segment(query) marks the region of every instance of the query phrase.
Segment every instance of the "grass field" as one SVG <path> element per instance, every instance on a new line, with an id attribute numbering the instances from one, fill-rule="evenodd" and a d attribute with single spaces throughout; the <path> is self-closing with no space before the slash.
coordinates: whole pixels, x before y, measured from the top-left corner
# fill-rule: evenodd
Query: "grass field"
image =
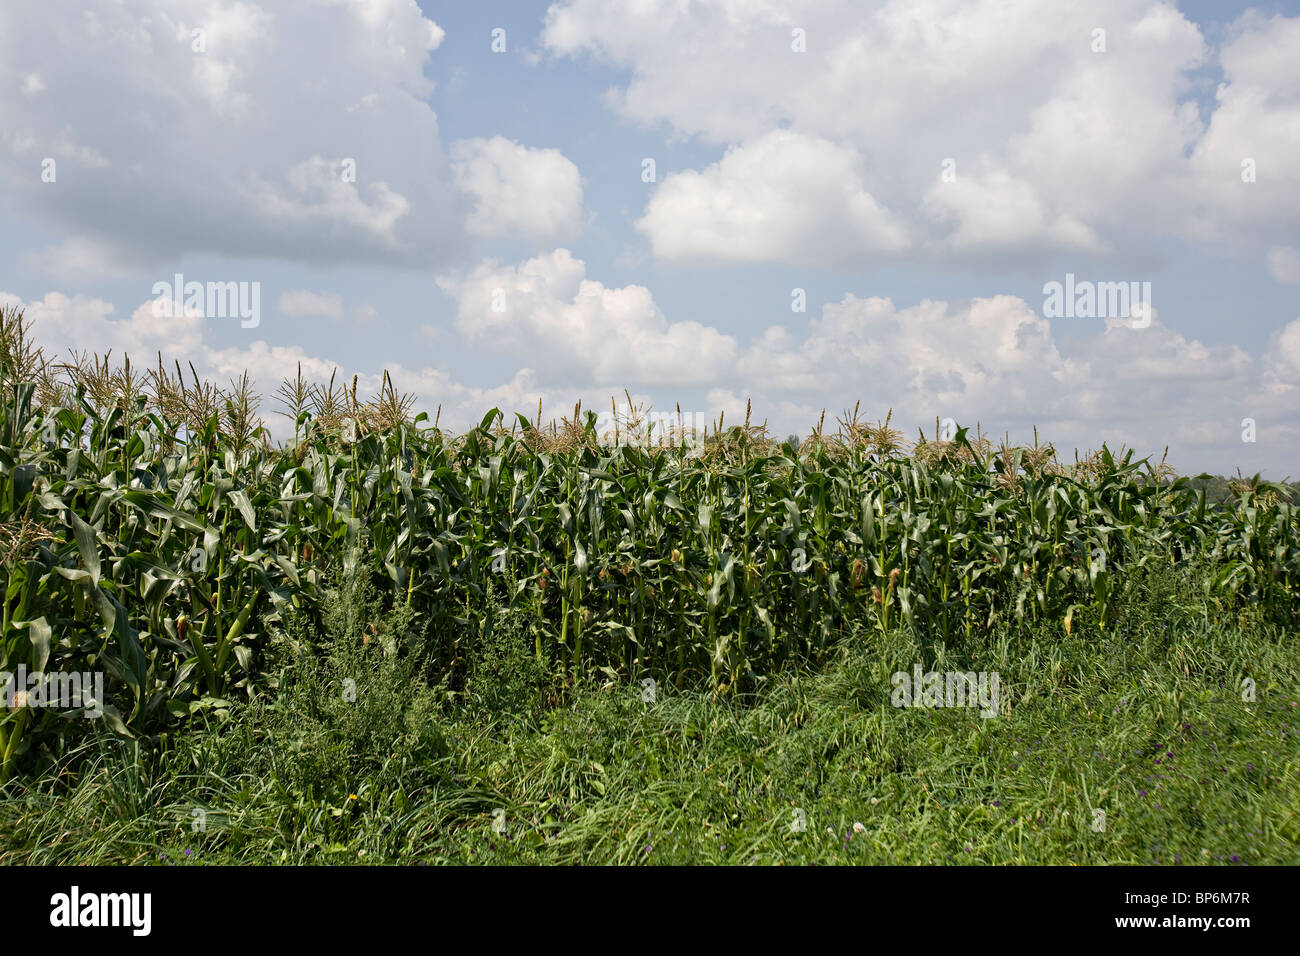
<path id="1" fill-rule="evenodd" d="M 330 637 L 283 676 L 279 694 L 200 719 L 155 748 L 87 743 L 68 774 L 53 769 L 0 800 L 0 863 L 728 863 L 1294 864 L 1300 861 L 1300 667 L 1290 639 L 1272 626 L 1216 621 L 1188 580 L 1165 573 L 1126 586 L 1121 617 L 1109 632 L 993 634 L 964 660 L 950 660 L 902 632 L 849 634 L 825 667 L 780 676 L 746 699 L 659 688 L 650 702 L 641 689 L 595 683 L 572 688 L 560 702 L 527 677 L 532 650 L 516 629 L 503 628 L 489 668 L 458 697 L 426 685 L 403 659 L 387 657 L 338 614 Z M 998 670 L 1007 685 L 1004 714 L 985 720 L 973 709 L 891 707 L 889 675 L 918 661 L 937 668 Z M 358 682 L 352 703 L 338 691 L 349 674 Z M 1255 702 L 1242 700 L 1242 679 L 1255 683 Z"/>

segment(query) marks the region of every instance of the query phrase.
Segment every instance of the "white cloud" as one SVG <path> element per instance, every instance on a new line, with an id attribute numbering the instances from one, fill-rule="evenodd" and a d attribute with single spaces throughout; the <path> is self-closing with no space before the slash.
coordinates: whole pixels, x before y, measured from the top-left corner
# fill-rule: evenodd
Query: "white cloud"
<path id="1" fill-rule="evenodd" d="M 1267 266 L 1270 274 L 1274 280 L 1281 284 L 1292 285 L 1300 284 L 1300 252 L 1293 247 L 1285 246 L 1275 246 L 1270 249 L 1267 256 Z"/>
<path id="2" fill-rule="evenodd" d="M 956 225 L 942 242 L 957 250 L 982 249 L 1014 249 L 1026 251 L 1047 245 L 1060 249 L 1094 253 L 1103 251 L 1104 247 L 1094 230 L 1069 214 L 1050 216 L 1035 189 L 1028 181 L 1011 176 L 1003 170 L 991 171 L 958 177 L 953 182 L 938 182 L 925 197 L 924 206 L 938 219 L 951 221 Z"/>
<path id="3" fill-rule="evenodd" d="M 1276 395 L 1288 397 L 1292 402 L 1300 402 L 1300 317 L 1286 325 L 1271 338 L 1265 354 L 1264 366 L 1266 391 Z"/>
<path id="4" fill-rule="evenodd" d="M 1300 224 L 1300 177 L 1295 174 L 1295 157 L 1300 154 L 1300 64 L 1294 54 L 1300 43 L 1300 18 L 1265 17 L 1250 12 L 1236 24 L 1236 34 L 1219 56 L 1225 79 L 1218 89 L 1214 114 L 1191 159 L 1208 213 L 1204 229 L 1211 235 L 1234 229 L 1252 238 L 1268 232 L 1293 235 Z M 1243 182 L 1243 166 L 1248 161 L 1252 166 L 1254 182 Z"/>
<path id="5" fill-rule="evenodd" d="M 82 244 L 111 246 L 113 259 L 147 274 L 188 253 L 271 258 L 312 263 L 369 262 L 405 266 L 450 260 L 463 244 L 462 215 L 439 139 L 437 119 L 425 99 L 433 89 L 423 70 L 444 36 L 411 0 L 375 0 L 365 3 L 171 1 L 162 7 L 147 0 L 128 0 L 88 10 L 68 0 L 37 5 L 0 5 L 0 174 L 11 211 Z M 102 275 L 95 258 L 62 251 L 44 255 L 66 278 L 83 265 L 87 276 Z M 41 182 L 40 159 L 49 156 L 58 162 L 57 183 Z M 20 92 L 31 75 L 44 85 L 38 97 Z M 203 52 L 195 52 L 194 30 L 202 30 Z"/>
<path id="6" fill-rule="evenodd" d="M 336 293 L 318 293 L 305 290 L 294 290 L 282 294 L 278 300 L 278 308 L 281 313 L 292 316 L 305 316 L 326 317 L 338 320 L 343 317 L 343 308 L 342 297 Z"/>
<path id="7" fill-rule="evenodd" d="M 581 230 L 583 192 L 578 168 L 558 150 L 529 148 L 500 136 L 457 141 L 452 148 L 452 170 L 458 188 L 474 197 L 476 204 L 468 216 L 466 226 L 470 233 L 483 238 L 522 237 L 540 242 L 559 242 L 574 239 Z"/>
<path id="8" fill-rule="evenodd" d="M 146 264 L 144 260 L 128 258 L 133 250 L 123 248 L 105 240 L 79 237 L 62 241 L 39 250 L 29 251 L 26 256 L 27 263 L 65 282 L 75 282 L 87 277 L 106 278 L 121 278 L 135 274 Z"/>
<path id="9" fill-rule="evenodd" d="M 785 392 L 827 396 L 839 393 L 892 404 L 912 420 L 925 421 L 942 412 L 963 421 L 980 408 L 1004 415 L 1034 405 L 1040 396 L 1059 386 L 1064 363 L 1051 337 L 1050 323 L 1029 309 L 1021 299 L 1007 296 L 976 300 L 967 307 L 954 309 L 946 303 L 928 301 L 900 310 L 888 299 L 851 297 L 825 306 L 821 318 L 812 320 L 805 340 L 798 344 L 784 328 L 772 327 L 744 354 L 739 372 L 750 386 Z"/>
<path id="10" fill-rule="evenodd" d="M 349 233 L 355 238 L 359 229 L 384 246 L 396 247 L 399 241 L 395 231 L 399 222 L 410 210 L 410 203 L 405 197 L 394 192 L 385 181 L 366 183 L 365 190 L 371 199 L 367 202 L 358 184 L 343 180 L 344 161 L 314 156 L 290 168 L 287 175 L 287 188 L 266 183 L 258 183 L 257 200 L 266 213 L 283 223 L 290 223 L 306 231 L 312 229 Z"/>
<path id="11" fill-rule="evenodd" d="M 895 253 L 909 244 L 905 232 L 862 185 L 859 173 L 861 162 L 855 151 L 825 140 L 777 130 L 728 151 L 720 161 L 701 172 L 689 171 L 668 175 L 651 200 L 637 226 L 650 240 L 657 256 L 673 260 L 749 262 L 782 261 L 822 264 L 856 261 L 867 255 Z"/>
<path id="12" fill-rule="evenodd" d="M 912 241 L 909 256 L 1003 261 L 1022 268 L 1028 255 L 1061 252 L 1097 256 L 1141 250 L 1150 234 L 1258 240 L 1259 231 L 1300 228 L 1300 182 L 1289 158 L 1300 152 L 1300 70 L 1292 53 L 1300 39 L 1300 18 L 1244 16 L 1219 57 L 1225 76 L 1208 127 L 1199 115 L 1192 72 L 1214 58 L 1199 29 L 1171 4 L 1149 0 L 1100 0 L 1084 5 L 994 0 L 798 0 L 765 2 L 645 0 L 630 8 L 591 0 L 562 0 L 548 9 L 542 42 L 555 55 L 593 58 L 627 72 L 608 100 L 627 119 L 733 147 L 724 161 L 698 173 L 677 173 L 652 197 L 640 226 L 666 259 L 706 252 L 730 242 L 735 255 L 803 262 L 804 246 L 769 242 L 768 208 L 789 219 L 788 202 L 803 215 L 799 229 L 843 233 L 848 210 L 806 198 L 811 191 L 822 197 L 874 197 Z M 853 155 L 853 162 L 824 161 L 810 177 L 804 163 L 755 165 L 744 158 L 782 126 L 784 142 L 817 141 L 824 156 Z M 1240 162 L 1248 155 L 1259 162 L 1258 182 L 1242 184 Z M 941 163 L 955 160 L 957 180 L 940 183 Z M 807 53 L 792 51 L 792 29 L 806 33 Z M 1105 52 L 1093 52 L 1093 30 L 1105 28 Z M 751 188 L 773 202 L 749 199 Z"/>
<path id="13" fill-rule="evenodd" d="M 736 341 L 713 328 L 692 321 L 668 322 L 644 286 L 632 285 L 614 290 L 586 277 L 585 264 L 563 248 L 512 267 L 485 262 L 463 277 L 443 276 L 438 284 L 457 300 L 457 327 L 470 340 L 543 364 L 549 377 L 621 387 L 627 384 L 651 383 L 669 386 L 715 382 L 727 372 L 737 352 Z"/>
<path id="14" fill-rule="evenodd" d="M 1208 346 L 1164 326 L 1157 317 L 1143 330 L 1124 320 L 1070 320 L 1094 325 L 1072 330 L 1080 342 L 1068 353 L 1058 346 L 1049 323 L 1018 297 L 1000 296 L 959 304 L 926 301 L 899 309 L 889 299 L 849 297 L 826 306 L 801 340 L 782 327 L 769 328 L 743 353 L 735 381 L 712 398 L 751 396 L 778 435 L 804 430 L 827 407 L 833 414 L 858 398 L 873 419 L 893 410 L 892 423 L 914 438 L 918 425 L 930 433 L 937 418 L 951 417 L 963 425 L 982 424 L 986 432 L 1026 440 L 1034 424 L 1064 452 L 1124 444 L 1158 457 L 1168 443 L 1174 465 L 1195 470 L 1212 467 L 1228 471 L 1250 460 L 1239 442 L 1240 422 L 1245 416 L 1269 423 L 1271 443 L 1263 452 L 1279 469 L 1289 453 L 1283 436 L 1300 431 L 1300 320 L 1283 329 L 1264 358 L 1257 362 L 1235 345 Z"/>

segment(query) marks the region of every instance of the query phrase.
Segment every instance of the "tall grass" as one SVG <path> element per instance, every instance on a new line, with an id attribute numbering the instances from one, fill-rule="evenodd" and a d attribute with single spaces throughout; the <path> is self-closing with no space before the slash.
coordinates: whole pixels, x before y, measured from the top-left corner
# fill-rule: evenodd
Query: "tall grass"
<path id="1" fill-rule="evenodd" d="M 1118 617 L 1107 631 L 1002 623 L 962 652 L 930 647 L 908 630 L 849 633 L 823 667 L 787 669 L 755 693 L 720 697 L 706 689 L 664 689 L 647 701 L 636 687 L 588 682 L 558 706 L 512 666 L 486 666 L 456 696 L 421 679 L 412 656 L 394 652 L 350 614 L 358 606 L 378 618 L 381 634 L 398 632 L 358 585 L 326 599 L 326 626 L 278 677 L 278 692 L 196 715 L 184 730 L 141 745 L 100 741 L 39 774 L 0 788 L 0 864 L 633 863 L 1293 864 L 1300 861 L 1300 731 L 1295 691 L 1300 668 L 1289 636 L 1250 613 L 1231 626 L 1216 621 L 1195 573 L 1159 565 L 1122 579 Z M 890 705 L 890 674 L 918 663 L 937 669 L 996 670 L 1003 679 L 1004 710 L 996 720 L 965 708 L 901 709 Z M 530 658 L 522 611 L 502 611 L 488 657 L 501 664 Z M 1257 700 L 1242 699 L 1243 674 L 1258 683 Z M 355 679 L 355 700 L 340 695 L 340 683 Z"/>

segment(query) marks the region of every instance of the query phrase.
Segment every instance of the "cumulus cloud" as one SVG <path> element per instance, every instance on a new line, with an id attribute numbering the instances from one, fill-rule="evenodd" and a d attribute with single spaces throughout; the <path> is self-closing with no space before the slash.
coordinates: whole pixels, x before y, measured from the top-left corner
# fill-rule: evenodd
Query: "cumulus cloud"
<path id="1" fill-rule="evenodd" d="M 528 356 L 556 379 L 614 386 L 649 383 L 670 386 L 714 382 L 727 372 L 737 353 L 736 340 L 696 321 L 669 322 L 654 302 L 649 290 L 637 284 L 614 289 L 586 277 L 586 265 L 563 248 L 512 267 L 486 261 L 465 276 L 443 276 L 437 282 L 457 303 L 456 326 L 469 340 L 503 352 Z"/>
<path id="2" fill-rule="evenodd" d="M 487 238 L 521 237 L 541 242 L 559 242 L 574 239 L 581 229 L 583 189 L 578 168 L 558 150 L 530 148 L 501 136 L 457 141 L 452 147 L 453 175 L 459 188 L 473 197 L 476 204 L 465 221 L 471 235 Z"/>
<path id="3" fill-rule="evenodd" d="M 919 0 L 753 2 L 648 0 L 630 7 L 591 0 L 562 0 L 549 8 L 542 40 L 553 56 L 590 57 L 627 73 L 607 99 L 626 119 L 732 147 L 720 164 L 670 177 L 650 200 L 640 225 L 664 258 L 758 248 L 764 257 L 799 263 L 804 247 L 772 242 L 748 190 L 768 191 L 778 209 L 793 202 L 806 219 L 842 235 L 855 201 L 885 204 L 917 257 L 982 259 L 997 256 L 1018 267 L 1029 253 L 1124 254 L 1153 234 L 1258 240 L 1258 231 L 1300 227 L 1300 181 L 1287 158 L 1300 151 L 1300 94 L 1293 51 L 1300 40 L 1300 20 L 1247 14 L 1218 52 L 1174 5 L 1146 0 L 1103 0 L 1085 5 L 1028 2 Z M 772 144 L 798 142 L 817 142 L 822 158 L 810 183 L 806 163 L 771 161 Z M 1193 72 L 1216 61 L 1225 77 L 1203 121 Z M 1259 178 L 1243 185 L 1242 161 L 1254 158 Z M 766 142 L 769 169 L 745 160 Z M 844 197 L 848 210 L 806 196 Z M 695 228 L 676 228 L 674 216 Z"/>
<path id="4" fill-rule="evenodd" d="M 1271 337 L 1264 361 L 1265 387 L 1270 392 L 1289 397 L 1294 401 L 1300 398 L 1300 317 L 1289 323 Z"/>
<path id="5" fill-rule="evenodd" d="M 1225 45 L 1220 56 L 1224 80 L 1217 89 L 1215 108 L 1203 137 L 1197 143 L 1190 162 L 1205 196 L 1204 231 L 1209 234 L 1294 234 L 1300 223 L 1300 180 L 1293 158 L 1300 153 L 1300 68 L 1294 54 L 1300 42 L 1300 18 L 1264 17 L 1250 11 L 1235 26 L 1235 37 Z"/>
<path id="6" fill-rule="evenodd" d="M 876 297 L 861 299 L 851 295 L 839 302 L 827 304 L 800 343 L 784 327 L 769 328 L 743 357 L 738 371 L 749 386 L 812 396 L 847 394 L 876 404 L 887 401 L 911 420 L 925 421 L 938 414 L 964 420 L 978 408 L 1005 415 L 1031 406 L 1030 402 L 1059 387 L 1064 363 L 1051 337 L 1050 323 L 1013 296 L 978 299 L 961 309 L 932 300 L 899 310 L 889 299 Z"/>
<path id="7" fill-rule="evenodd" d="M 1300 252 L 1293 247 L 1285 246 L 1275 246 L 1270 249 L 1267 256 L 1267 264 L 1268 270 L 1273 279 L 1279 283 L 1289 285 L 1300 284 Z"/>
<path id="8" fill-rule="evenodd" d="M 437 121 L 425 98 L 433 91 L 423 69 L 442 41 L 444 32 L 408 0 L 322 5 L 301 0 L 272 4 L 176 0 L 163 7 L 141 0 L 89 7 L 64 0 L 38 6 L 5 4 L 0 12 L 0 178 L 14 209 L 78 243 L 35 258 L 68 277 L 111 274 L 128 265 L 144 271 L 191 252 L 318 263 L 361 262 L 408 265 L 450 257 L 459 244 L 462 214 L 439 138 Z M 41 181 L 42 159 L 57 161 L 57 181 Z M 86 254 L 111 245 L 112 256 Z"/>
<path id="9" fill-rule="evenodd" d="M 818 138 L 777 130 L 728 151 L 720 161 L 701 172 L 687 171 L 667 176 L 636 225 L 649 238 L 656 254 L 664 259 L 738 262 L 787 261 L 805 263 L 843 263 L 902 249 L 908 244 L 906 233 L 863 186 L 859 173 L 861 162 L 855 151 Z"/>
<path id="10" fill-rule="evenodd" d="M 757 406 L 784 409 L 775 421 L 781 434 L 817 417 L 819 407 L 839 408 L 844 396 L 861 399 L 871 412 L 894 411 L 894 424 L 914 429 L 944 418 L 1025 439 L 1034 424 L 1063 451 L 1124 445 L 1158 456 L 1168 443 L 1175 465 L 1187 468 L 1215 467 L 1229 471 L 1247 459 L 1238 439 L 1243 417 L 1269 423 L 1269 460 L 1281 464 L 1286 454 L 1285 435 L 1300 434 L 1300 320 L 1281 330 L 1263 359 L 1255 360 L 1237 345 L 1207 345 L 1167 327 L 1156 317 L 1143 329 L 1126 319 L 1068 321 L 1095 325 L 1072 330 L 1078 340 L 1070 351 L 1058 345 L 1049 322 L 1016 296 L 997 296 L 962 304 L 928 301 L 899 309 L 889 299 L 849 297 L 826 307 L 801 340 L 782 327 L 771 327 L 747 350 L 740 364 L 738 394 L 754 395 Z"/>
<path id="11" fill-rule="evenodd" d="M 924 205 L 935 218 L 952 222 L 954 228 L 941 242 L 956 250 L 1014 250 L 1025 252 L 1040 250 L 1046 245 L 1062 250 L 1098 253 L 1105 247 L 1094 230 L 1074 216 L 1049 214 L 1042 199 L 1031 184 L 1024 179 L 1013 177 L 1003 170 L 992 170 L 936 184 L 925 197 Z"/>
<path id="12" fill-rule="evenodd" d="M 282 294 L 278 300 L 278 308 L 281 313 L 292 316 L 305 316 L 326 317 L 334 319 L 341 319 L 343 315 L 342 297 L 336 293 L 319 293 L 306 290 L 294 290 Z"/>

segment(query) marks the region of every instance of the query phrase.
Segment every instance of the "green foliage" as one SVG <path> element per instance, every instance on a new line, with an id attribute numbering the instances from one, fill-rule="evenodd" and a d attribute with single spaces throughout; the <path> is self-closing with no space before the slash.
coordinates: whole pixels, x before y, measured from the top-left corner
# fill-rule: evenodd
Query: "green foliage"
<path id="1" fill-rule="evenodd" d="M 486 721 L 498 721 L 506 714 L 537 716 L 547 700 L 546 691 L 551 674 L 535 652 L 535 644 L 526 631 L 525 618 L 520 613 L 502 607 L 496 593 L 489 590 L 483 613 L 481 636 L 471 645 L 470 670 L 463 694 L 464 701 L 481 712 Z"/>
<path id="2" fill-rule="evenodd" d="M 786 669 L 753 694 L 729 696 L 665 687 L 649 702 L 632 686 L 584 682 L 539 718 L 530 702 L 491 714 L 418 681 L 412 655 L 358 642 L 355 631 L 324 635 L 285 667 L 280 693 L 197 714 L 183 734 L 116 747 L 107 741 L 36 776 L 0 787 L 0 864 L 544 863 L 909 864 L 1294 864 L 1300 861 L 1300 731 L 1296 695 L 1300 672 L 1290 635 L 1252 613 L 1233 625 L 1213 621 L 1217 608 L 1186 568 L 1152 567 L 1122 581 L 1120 610 L 1110 628 L 1002 624 L 961 649 L 930 647 L 905 628 L 847 634 L 820 669 Z M 890 673 L 912 666 L 998 671 L 1007 707 L 995 720 L 967 708 L 899 709 L 889 704 Z M 339 683 L 356 674 L 356 700 L 344 701 Z M 1240 680 L 1248 675 L 1258 687 L 1254 700 L 1243 699 Z M 1094 829 L 1095 811 L 1105 811 L 1105 830 Z M 195 810 L 206 813 L 206 828 L 195 830 Z M 801 810 L 808 827 L 791 829 Z"/>
<path id="3" fill-rule="evenodd" d="M 109 723 L 127 735 L 150 735 L 271 686 L 300 635 L 321 630 L 365 636 L 417 658 L 423 680 L 469 698 L 517 704 L 537 681 L 561 690 L 588 675 L 747 694 L 793 663 L 825 661 L 842 635 L 858 628 L 886 635 L 901 624 L 929 644 L 962 648 L 1003 623 L 1066 634 L 1085 623 L 1112 626 L 1124 580 L 1146 566 L 1197 563 L 1212 570 L 1208 587 L 1226 616 L 1248 608 L 1266 620 L 1293 624 L 1300 591 L 1300 523 L 1286 487 L 1254 480 L 1236 486 L 1232 502 L 1216 506 L 1186 480 L 1108 449 L 1070 468 L 1050 462 L 1051 448 L 995 448 L 959 429 L 953 441 L 920 442 L 909 457 L 890 428 L 843 421 L 840 433 L 777 446 L 751 425 L 716 428 L 703 444 L 658 450 L 606 442 L 580 410 L 551 432 L 524 420 L 507 432 L 496 409 L 455 440 L 407 412 L 410 400 L 387 383 L 377 402 L 362 406 L 351 391 L 286 383 L 296 441 L 283 449 L 268 444 L 245 377 L 224 392 L 160 368 L 141 380 L 132 367 L 82 362 L 62 386 L 20 340 L 21 317 L 5 316 L 6 392 L 0 399 L 0 524 L 5 537 L 0 669 L 101 670 L 108 676 Z M 85 732 L 65 712 L 21 710 L 0 715 L 0 754 L 6 776 L 23 760 L 46 761 Z M 352 582 L 373 592 L 363 600 L 332 601 L 328 593 Z"/>

